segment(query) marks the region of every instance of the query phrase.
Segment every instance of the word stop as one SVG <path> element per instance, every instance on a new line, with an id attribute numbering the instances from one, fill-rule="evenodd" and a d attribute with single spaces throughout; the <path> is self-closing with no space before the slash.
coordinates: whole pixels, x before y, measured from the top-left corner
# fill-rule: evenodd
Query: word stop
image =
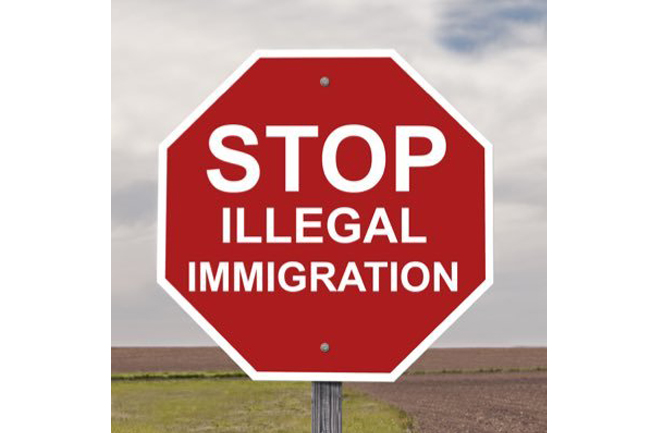
<path id="1" fill-rule="evenodd" d="M 380 181 L 384 173 L 386 164 L 386 153 L 382 139 L 374 130 L 364 125 L 350 124 L 337 127 L 324 141 L 322 152 L 322 168 L 326 178 L 332 186 L 343 192 L 358 193 L 371 189 Z M 410 191 L 410 169 L 420 167 L 432 167 L 441 161 L 446 151 L 446 140 L 441 131 L 433 126 L 396 126 L 395 153 L 396 191 Z M 210 151 L 217 159 L 242 167 L 246 172 L 241 180 L 229 180 L 223 176 L 220 169 L 207 170 L 207 174 L 210 182 L 217 190 L 230 193 L 240 193 L 252 189 L 257 183 L 260 177 L 260 165 L 253 156 L 242 151 L 226 147 L 223 142 L 227 137 L 238 137 L 247 146 L 253 146 L 258 144 L 257 136 L 251 129 L 243 125 L 227 124 L 216 128 L 212 133 L 209 140 Z M 318 127 L 313 125 L 266 126 L 266 136 L 284 138 L 285 152 L 285 191 L 299 191 L 300 139 L 318 137 Z M 370 149 L 371 163 L 367 174 L 360 180 L 349 180 L 342 176 L 337 165 L 337 152 L 341 143 L 348 137 L 362 138 Z M 415 155 L 411 153 L 410 144 L 412 138 L 425 138 L 432 144 L 428 153 Z"/>

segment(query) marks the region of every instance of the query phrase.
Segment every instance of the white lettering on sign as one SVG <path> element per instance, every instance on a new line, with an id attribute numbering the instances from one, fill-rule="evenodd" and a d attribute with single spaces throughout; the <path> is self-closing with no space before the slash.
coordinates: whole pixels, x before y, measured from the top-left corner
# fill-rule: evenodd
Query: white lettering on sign
<path id="1" fill-rule="evenodd" d="M 236 208 L 234 223 L 231 217 L 232 209 L 227 207 L 222 209 L 222 243 L 231 243 L 231 234 L 234 224 L 236 233 L 234 238 L 236 243 L 264 243 L 268 244 L 279 243 L 324 243 L 324 236 L 338 243 L 345 244 L 357 242 L 370 243 L 377 238 L 385 238 L 391 243 L 427 243 L 427 236 L 411 235 L 410 214 L 410 208 L 402 208 L 399 213 L 401 230 L 395 230 L 396 223 L 391 221 L 388 211 L 381 207 L 375 209 L 366 228 L 359 222 L 360 216 L 355 209 L 346 207 L 336 208 L 324 217 L 322 208 L 312 208 L 296 207 L 293 220 L 295 229 L 292 233 L 277 234 L 275 228 L 275 208 L 266 208 L 265 231 L 258 233 L 251 233 L 245 229 L 246 213 L 245 208 Z M 347 216 L 352 222 L 348 222 L 342 225 L 342 229 L 337 227 L 337 220 L 343 216 Z M 399 239 L 396 233 L 400 234 Z"/>
<path id="2" fill-rule="evenodd" d="M 367 126 L 352 124 L 338 127 L 325 139 L 322 152 L 322 168 L 326 178 L 332 186 L 343 192 L 356 193 L 367 191 L 377 185 L 385 173 L 386 155 L 383 141 L 377 133 Z M 412 168 L 433 167 L 443 159 L 446 151 L 446 141 L 441 131 L 433 126 L 396 126 L 395 155 L 396 191 L 410 191 L 410 172 Z M 220 169 L 212 169 L 207 171 L 210 183 L 218 190 L 229 193 L 240 193 L 252 189 L 257 183 L 260 177 L 260 166 L 256 159 L 248 153 L 227 147 L 222 143 L 226 137 L 237 137 L 247 146 L 258 145 L 257 135 L 249 128 L 243 125 L 229 124 L 216 128 L 211 135 L 209 141 L 210 150 L 216 158 L 245 169 L 245 176 L 239 180 L 228 180 L 222 174 Z M 300 138 L 318 138 L 318 127 L 313 125 L 306 126 L 284 125 L 282 126 L 266 126 L 266 136 L 273 138 L 284 138 L 285 154 L 285 192 L 295 192 L 300 190 Z M 363 178 L 358 180 L 347 180 L 340 172 L 337 162 L 337 153 L 340 145 L 346 138 L 357 137 L 363 139 L 370 150 L 371 162 L 369 170 Z M 410 146 L 412 138 L 420 138 L 428 140 L 431 145 L 430 151 L 423 155 L 412 155 Z"/>
<path id="3" fill-rule="evenodd" d="M 299 191 L 299 144 L 300 138 L 307 137 L 318 137 L 318 126 L 266 126 L 266 137 L 285 137 L 285 191 Z"/>
<path id="4" fill-rule="evenodd" d="M 219 262 L 215 270 L 210 262 L 204 261 L 198 263 L 191 261 L 189 265 L 189 292 L 197 292 L 197 278 L 199 292 L 229 292 L 229 287 L 234 287 L 233 292 L 274 292 L 273 285 L 268 285 L 264 290 L 264 281 L 278 281 L 280 287 L 284 292 L 295 293 L 304 291 L 315 292 L 324 290 L 328 292 L 341 293 L 347 290 L 355 290 L 362 293 L 370 291 L 379 292 L 381 287 L 392 292 L 397 291 L 396 280 L 400 282 L 406 291 L 415 293 L 430 289 L 435 292 L 441 292 L 443 282 L 449 292 L 457 293 L 458 279 L 458 262 L 451 262 L 446 266 L 439 262 L 434 262 L 429 266 L 421 262 L 415 261 L 408 262 L 401 267 L 397 262 L 362 262 L 360 267 L 357 262 L 347 262 L 344 268 L 338 268 L 331 262 L 313 261 L 307 266 L 297 261 L 284 262 L 277 267 L 275 262 L 254 262 L 247 266 L 244 262 Z M 361 275 L 367 275 L 366 281 L 372 282 L 367 288 Z M 386 280 L 391 281 L 390 285 L 386 284 Z"/>
<path id="5" fill-rule="evenodd" d="M 396 191 L 410 191 L 410 169 L 413 167 L 431 167 L 439 163 L 445 155 L 446 149 L 446 141 L 441 131 L 436 128 L 428 126 L 398 126 L 396 129 Z M 426 138 L 431 144 L 431 149 L 426 155 L 412 155 L 410 152 L 410 142 L 413 137 Z"/>
<path id="6" fill-rule="evenodd" d="M 276 288 L 289 293 L 326 291 L 336 293 L 354 290 L 363 293 L 376 293 L 382 290 L 418 293 L 428 290 L 439 293 L 444 285 L 449 293 L 458 291 L 458 265 L 457 261 L 425 263 L 418 261 L 370 261 L 348 262 L 342 267 L 326 261 L 247 262 L 209 261 L 198 260 L 188 262 L 188 287 L 190 292 L 213 292 L 236 293 L 275 292 Z M 292 209 L 276 209 L 268 206 L 261 214 L 263 221 L 247 220 L 246 207 L 224 207 L 221 211 L 221 242 L 225 244 L 322 244 L 332 242 L 342 244 L 385 242 L 392 244 L 427 244 L 429 237 L 412 233 L 412 216 L 409 207 L 389 210 L 381 206 L 362 214 L 353 207 L 339 207 L 329 210 L 318 207 L 296 207 Z M 373 188 L 381 181 L 386 169 L 386 150 L 382 139 L 371 127 L 350 123 L 334 129 L 324 140 L 322 148 L 322 169 L 325 178 L 336 190 L 357 195 Z M 411 191 L 411 171 L 417 169 L 431 169 L 442 161 L 446 153 L 446 140 L 441 131 L 433 126 L 398 126 L 395 130 L 395 192 Z M 245 175 L 239 180 L 226 179 L 220 169 L 207 169 L 207 177 L 214 188 L 227 193 L 241 193 L 251 190 L 259 182 L 262 168 L 252 154 L 224 146 L 224 139 L 235 137 L 246 146 L 258 146 L 258 138 L 251 129 L 242 125 L 230 124 L 215 128 L 209 139 L 209 148 L 215 159 L 244 168 Z M 311 125 L 270 125 L 265 128 L 266 137 L 283 139 L 285 156 L 284 188 L 286 192 L 300 192 L 301 140 L 319 138 L 318 126 Z M 337 156 L 341 143 L 351 137 L 359 138 L 370 151 L 370 167 L 361 179 L 351 180 L 344 177 L 337 163 Z M 427 152 L 412 153 L 412 143 L 415 139 L 424 140 L 431 145 Z M 277 229 L 278 225 L 284 228 L 281 234 Z M 278 217 L 283 222 L 291 224 L 278 224 Z"/>
<path id="7" fill-rule="evenodd" d="M 246 173 L 243 179 L 236 181 L 232 181 L 224 178 L 219 169 L 209 170 L 207 172 L 209 180 L 214 187 L 224 192 L 238 193 L 247 191 L 254 187 L 259 179 L 260 173 L 260 168 L 256 159 L 247 153 L 225 147 L 223 141 L 226 137 L 233 136 L 238 137 L 243 141 L 244 145 L 258 145 L 256 134 L 252 130 L 244 126 L 238 125 L 225 125 L 216 129 L 211 135 L 209 141 L 209 148 L 215 157 L 222 160 L 244 168 Z"/>
<path id="8" fill-rule="evenodd" d="M 366 191 L 374 187 L 379 181 L 383 175 L 386 162 L 386 158 L 384 146 L 382 141 L 378 134 L 368 127 L 361 125 L 345 125 L 336 129 L 329 135 L 325 141 L 322 154 L 322 165 L 324 174 L 330 183 L 336 188 L 341 191 L 352 193 L 357 193 Z M 347 138 L 356 136 L 361 138 L 367 143 L 371 153 L 371 165 L 369 170 L 365 177 L 356 181 L 351 181 L 343 177 L 339 171 L 337 161 L 337 153 L 340 143 Z"/>

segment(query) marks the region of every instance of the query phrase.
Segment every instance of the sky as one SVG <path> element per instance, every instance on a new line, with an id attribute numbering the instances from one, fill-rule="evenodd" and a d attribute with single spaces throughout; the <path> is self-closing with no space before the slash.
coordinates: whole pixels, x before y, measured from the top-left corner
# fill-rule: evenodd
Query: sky
<path id="1" fill-rule="evenodd" d="M 112 346 L 210 346 L 215 344 L 157 284 L 155 277 L 157 178 L 158 144 L 256 49 L 325 48 L 394 48 L 494 145 L 494 198 L 495 282 L 492 288 L 480 299 L 433 345 L 441 347 L 546 346 L 546 2 L 535 0 L 452 1 L 354 0 L 304 1 L 113 0 L 112 13 Z"/>

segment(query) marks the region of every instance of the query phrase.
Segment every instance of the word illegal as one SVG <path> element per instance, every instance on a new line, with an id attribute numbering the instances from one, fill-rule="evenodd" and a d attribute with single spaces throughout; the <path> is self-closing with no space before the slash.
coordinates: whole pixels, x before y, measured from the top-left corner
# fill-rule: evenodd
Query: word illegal
<path id="1" fill-rule="evenodd" d="M 410 227 L 410 208 L 401 208 L 401 228 L 399 240 L 385 207 L 376 207 L 367 226 L 363 228 L 363 237 L 361 224 L 357 222 L 361 216 L 355 209 L 348 207 L 339 207 L 331 211 L 327 217 L 325 227 L 329 238 L 338 243 L 345 244 L 356 242 L 363 239 L 362 243 L 370 243 L 377 237 L 386 237 L 390 243 L 427 243 L 427 237 L 412 235 Z M 237 207 L 235 222 L 231 223 L 231 208 L 222 208 L 222 243 L 232 243 L 232 225 L 236 226 L 234 242 L 239 243 L 308 243 L 324 243 L 324 238 L 321 234 L 323 222 L 320 217 L 323 212 L 323 208 L 297 207 L 295 211 L 295 236 L 285 235 L 277 235 L 275 227 L 275 208 L 266 208 L 266 220 L 264 236 L 256 234 L 247 234 L 245 221 L 246 209 Z M 351 220 L 343 224 L 343 229 L 338 228 L 338 220 Z"/>

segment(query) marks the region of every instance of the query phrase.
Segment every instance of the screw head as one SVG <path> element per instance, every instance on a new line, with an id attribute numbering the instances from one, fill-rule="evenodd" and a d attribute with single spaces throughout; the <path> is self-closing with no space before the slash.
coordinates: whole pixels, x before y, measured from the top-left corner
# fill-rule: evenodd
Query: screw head
<path id="1" fill-rule="evenodd" d="M 330 348 L 329 344 L 327 342 L 323 342 L 320 346 L 320 350 L 324 353 L 325 353 L 329 352 Z"/>
<path id="2" fill-rule="evenodd" d="M 324 76 L 320 78 L 320 85 L 323 87 L 328 87 L 330 83 L 330 79 L 326 76 Z"/>

